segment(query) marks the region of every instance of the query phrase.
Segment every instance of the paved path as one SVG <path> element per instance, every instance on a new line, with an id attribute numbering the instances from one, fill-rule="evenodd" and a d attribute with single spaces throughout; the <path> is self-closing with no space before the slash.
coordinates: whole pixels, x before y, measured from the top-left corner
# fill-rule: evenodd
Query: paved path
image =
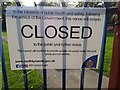
<path id="1" fill-rule="evenodd" d="M 62 71 L 60 70 L 47 70 L 47 84 L 48 86 L 46 87 L 51 88 L 61 88 L 62 86 L 62 80 L 61 82 L 62 78 Z M 80 88 L 80 70 L 67 70 L 67 86 L 66 84 L 67 88 Z M 97 88 L 98 80 L 98 73 L 92 70 L 90 70 L 86 69 L 85 72 L 85 86 L 84 84 L 85 88 Z M 108 86 L 109 78 L 104 76 L 103 77 L 102 88 L 108 88 Z M 3 39 L 6 43 L 7 41 L 7 40 L 4 36 Z M 42 73 L 40 69 L 39 71 L 41 73 Z"/>
<path id="2" fill-rule="evenodd" d="M 62 76 L 62 74 L 60 70 L 47 70 L 47 74 L 48 84 L 48 88 L 61 88 L 61 85 L 62 81 L 61 83 L 62 78 L 61 74 Z M 79 88 L 80 84 L 80 71 L 78 70 L 67 70 L 67 88 Z M 98 73 L 92 70 L 87 70 L 89 69 L 85 70 L 85 88 L 97 88 L 98 80 Z M 107 77 L 103 76 L 103 79 L 102 88 L 108 88 L 108 83 L 109 79 Z"/>

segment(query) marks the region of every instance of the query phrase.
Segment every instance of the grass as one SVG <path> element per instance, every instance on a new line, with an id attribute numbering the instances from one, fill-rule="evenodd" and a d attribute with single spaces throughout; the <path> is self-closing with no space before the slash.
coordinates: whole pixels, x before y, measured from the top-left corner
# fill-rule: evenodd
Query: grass
<path id="1" fill-rule="evenodd" d="M 2 35 L 5 37 L 7 37 L 7 33 L 6 32 L 2 32 Z"/>
<path id="2" fill-rule="evenodd" d="M 112 54 L 113 40 L 114 39 L 113 36 L 113 32 L 109 32 L 107 33 L 106 46 L 105 54 L 104 61 L 104 68 L 103 73 L 104 75 L 109 77 L 110 69 L 111 62 Z"/>
<path id="3" fill-rule="evenodd" d="M 112 57 L 112 49 L 113 45 L 114 33 L 112 32 L 107 32 L 106 43 L 105 53 L 104 62 L 103 75 L 104 75 L 108 77 L 109 77 L 110 73 L 110 69 Z M 99 68 L 97 69 L 92 69 L 95 71 L 99 72 L 100 67 L 100 63 L 99 65 Z"/>
<path id="4" fill-rule="evenodd" d="M 0 67 L 0 89 L 1 90 L 2 86 L 2 79 L 1 81 L 2 77 L 2 68 Z M 0 61 L 0 65 L 1 67 L 2 66 L 1 63 Z M 1 60 L 1 59 L 0 58 L 0 60 Z"/>
<path id="5" fill-rule="evenodd" d="M 8 80 L 9 88 L 24 88 L 24 81 L 23 83 L 24 79 L 24 75 L 23 75 L 21 70 L 17 71 L 12 71 L 10 68 L 10 61 L 9 56 L 8 47 L 7 43 L 3 42 L 5 53 L 4 51 L 5 55 L 5 58 L 6 62 L 7 72 Z M 39 90 L 43 89 L 42 88 L 42 78 L 39 72 L 37 71 L 39 70 L 32 70 L 30 71 L 29 69 L 28 74 L 28 84 L 29 86 L 27 87 L 32 88 L 39 88 Z M 5 32 L 4 35 L 6 35 Z"/>

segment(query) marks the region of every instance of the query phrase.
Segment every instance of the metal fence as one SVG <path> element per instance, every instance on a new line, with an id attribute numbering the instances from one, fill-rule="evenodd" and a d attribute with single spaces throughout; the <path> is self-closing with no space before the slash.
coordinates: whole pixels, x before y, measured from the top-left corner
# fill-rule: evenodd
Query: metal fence
<path id="1" fill-rule="evenodd" d="M 103 73 L 104 59 L 105 48 L 106 38 L 107 21 L 108 12 L 114 12 L 112 11 L 116 12 L 116 9 L 108 9 L 107 7 L 107 3 L 105 3 L 106 11 L 105 26 L 104 31 L 104 35 L 103 39 L 104 38 L 102 43 L 102 47 L 104 48 L 101 49 L 102 55 L 101 53 L 100 64 L 100 68 L 98 82 L 98 90 L 101 90 L 102 81 Z M 2 70 L 4 82 L 4 86 L 5 90 L 8 90 L 9 89 L 8 84 L 7 74 L 5 60 L 4 50 L 3 46 L 2 35 L 2 22 L 0 22 L 0 54 L 1 58 Z M 66 90 L 66 69 L 62 69 L 62 90 Z M 80 90 L 83 90 L 84 88 L 84 80 L 85 76 L 84 78 L 85 73 L 85 69 L 81 69 L 80 73 L 81 72 L 80 86 Z M 47 70 L 45 69 L 43 69 L 43 89 L 46 90 L 47 90 Z M 24 78 L 24 84 L 25 90 L 28 90 L 28 83 L 27 70 L 23 70 Z M 18 2 L 16 2 L 17 6 L 21 6 L 22 5 Z M 86 2 L 84 7 L 87 7 L 87 2 Z M 64 8 L 64 3 L 63 6 Z"/>

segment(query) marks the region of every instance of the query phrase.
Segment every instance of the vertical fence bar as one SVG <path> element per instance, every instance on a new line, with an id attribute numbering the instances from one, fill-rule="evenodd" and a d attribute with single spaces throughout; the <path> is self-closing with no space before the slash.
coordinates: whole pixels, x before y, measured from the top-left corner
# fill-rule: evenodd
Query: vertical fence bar
<path id="1" fill-rule="evenodd" d="M 105 22 L 104 27 L 104 33 L 102 43 L 101 53 L 100 60 L 100 68 L 98 82 L 98 90 L 101 90 L 102 84 L 103 70 L 104 66 L 104 62 L 105 50 L 106 41 L 107 29 L 107 16 L 108 16 L 107 12 L 108 14 L 107 9 L 107 2 L 105 2 L 106 13 L 105 17 L 105 21 L 103 22 Z"/>
<path id="2" fill-rule="evenodd" d="M 7 74 L 5 61 L 4 50 L 3 43 L 2 45 L 2 53 L 1 57 L 2 63 L 2 70 L 4 82 L 4 86 L 5 90 L 8 90 L 8 81 Z"/>
<path id="3" fill-rule="evenodd" d="M 24 68 L 23 72 L 24 78 L 24 84 L 25 90 L 28 90 L 28 81 L 27 72 Z M 20 2 L 18 1 L 20 0 L 16 0 L 16 4 L 17 6 L 21 6 Z"/>
<path id="4" fill-rule="evenodd" d="M 17 6 L 21 6 L 21 5 L 19 1 L 20 0 L 16 0 L 16 4 Z"/>
<path id="5" fill-rule="evenodd" d="M 63 69 L 62 72 L 62 90 L 66 90 L 66 69 Z"/>
<path id="6" fill-rule="evenodd" d="M 63 55 L 63 63 L 62 76 L 62 90 L 66 90 L 66 57 L 67 56 Z M 61 0 L 62 7 L 66 7 L 66 5 L 64 1 L 65 0 Z M 63 46 L 63 50 L 66 49 L 66 48 L 67 47 Z M 64 39 L 63 42 L 64 43 L 67 41 Z M 65 23 L 67 22 L 63 22 L 63 26 Z"/>
<path id="7" fill-rule="evenodd" d="M 8 90 L 8 81 L 7 74 L 5 61 L 4 50 L 2 38 L 2 18 L 3 18 L 2 16 L 0 23 L 0 55 L 1 59 L 2 63 L 1 61 L 2 65 L 2 71 L 4 83 L 4 86 L 5 90 Z M 1 12 L 2 13 L 2 9 Z M 2 5 L 1 4 L 1 6 L 2 6 Z M 3 15 L 4 14 L 2 14 L 2 15 Z"/>
<path id="8" fill-rule="evenodd" d="M 83 67 L 81 70 L 81 75 L 80 86 L 80 90 L 83 90 L 84 88 L 84 82 L 85 70 Z M 89 0 L 86 0 L 84 3 L 84 7 L 87 7 L 88 3 Z"/>
<path id="9" fill-rule="evenodd" d="M 83 69 L 81 69 L 81 77 L 80 86 L 80 90 L 83 90 L 84 88 L 84 80 L 85 70 Z"/>
<path id="10" fill-rule="evenodd" d="M 44 90 L 47 90 L 47 73 L 46 69 L 43 69 L 43 80 L 44 88 L 43 86 Z"/>
<path id="11" fill-rule="evenodd" d="M 28 84 L 27 71 L 25 70 L 23 70 L 24 78 L 24 84 L 25 90 L 28 90 Z"/>
<path id="12" fill-rule="evenodd" d="M 47 73 L 46 66 L 43 66 L 43 72 L 42 70 L 43 74 L 43 89 L 46 90 L 47 90 Z M 44 31 L 43 33 L 44 27 L 44 20 L 41 20 L 40 23 L 41 27 L 40 30 L 42 35 L 44 35 Z M 45 4 L 44 0 L 41 1 L 41 6 L 44 6 L 39 8 L 44 9 Z M 45 52 L 42 52 L 42 59 L 45 60 L 46 60 Z M 43 37 L 41 40 L 41 43 L 45 43 L 45 39 Z M 42 49 L 45 50 L 45 46 L 41 46 Z M 44 62 L 41 64 L 46 64 Z"/>

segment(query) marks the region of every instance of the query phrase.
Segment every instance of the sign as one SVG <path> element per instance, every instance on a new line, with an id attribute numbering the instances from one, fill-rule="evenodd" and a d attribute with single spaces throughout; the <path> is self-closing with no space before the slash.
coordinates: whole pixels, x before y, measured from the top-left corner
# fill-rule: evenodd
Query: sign
<path id="1" fill-rule="evenodd" d="M 97 68 L 100 56 L 100 53 L 103 35 L 104 24 L 105 16 L 105 11 L 107 11 L 103 8 L 68 8 L 62 7 L 64 8 L 58 7 L 60 8 L 48 7 L 8 7 L 6 11 L 7 28 L 8 40 L 9 49 L 10 55 L 11 69 L 13 70 L 28 69 L 40 69 L 44 68 L 49 69 L 60 69 L 65 68 L 70 69 L 91 68 Z"/>

